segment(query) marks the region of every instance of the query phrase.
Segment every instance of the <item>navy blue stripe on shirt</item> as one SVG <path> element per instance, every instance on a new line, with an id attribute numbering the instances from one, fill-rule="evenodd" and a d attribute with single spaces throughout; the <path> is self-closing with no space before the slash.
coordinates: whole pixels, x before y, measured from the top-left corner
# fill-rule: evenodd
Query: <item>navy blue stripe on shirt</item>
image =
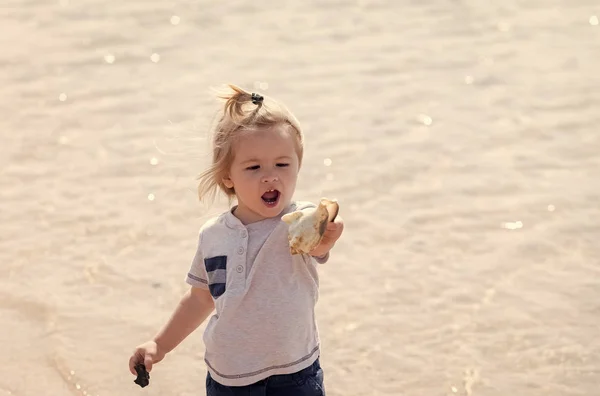
<path id="1" fill-rule="evenodd" d="M 219 269 L 224 270 L 226 269 L 227 260 L 227 256 L 216 256 L 214 257 L 206 258 L 204 259 L 206 270 L 207 272 L 211 272 Z"/>
<path id="2" fill-rule="evenodd" d="M 226 284 L 224 283 L 217 283 L 213 284 L 209 284 L 209 290 L 211 294 L 214 298 L 216 298 L 220 296 L 225 292 L 226 288 Z"/>

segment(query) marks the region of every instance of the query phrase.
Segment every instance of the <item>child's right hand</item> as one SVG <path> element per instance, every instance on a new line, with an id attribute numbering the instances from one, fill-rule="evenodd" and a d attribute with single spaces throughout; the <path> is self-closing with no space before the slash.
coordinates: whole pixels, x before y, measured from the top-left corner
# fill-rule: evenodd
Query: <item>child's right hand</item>
<path id="1" fill-rule="evenodd" d="M 165 354 L 159 347 L 155 341 L 149 341 L 145 343 L 138 346 L 133 353 L 129 360 L 129 367 L 130 371 L 133 375 L 137 375 L 134 367 L 138 364 L 143 363 L 149 373 L 150 372 L 154 363 L 158 363 L 164 358 Z"/>

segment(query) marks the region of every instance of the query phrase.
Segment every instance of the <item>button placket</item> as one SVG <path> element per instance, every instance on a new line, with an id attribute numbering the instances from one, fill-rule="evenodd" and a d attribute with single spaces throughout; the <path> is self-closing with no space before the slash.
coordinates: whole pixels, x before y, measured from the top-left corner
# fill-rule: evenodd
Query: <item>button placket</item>
<path id="1" fill-rule="evenodd" d="M 248 233 L 246 229 L 242 229 L 240 232 L 240 236 L 242 237 L 241 244 L 237 249 L 237 252 L 240 257 L 240 263 L 236 267 L 236 272 L 241 275 L 239 276 L 245 280 L 245 258 L 246 248 L 248 241 L 247 239 Z"/>
<path id="2" fill-rule="evenodd" d="M 241 259 L 245 259 L 245 255 L 244 254 L 245 250 L 244 246 L 239 246 L 238 249 L 238 254 L 243 256 L 243 258 Z M 236 266 L 236 269 L 237 273 L 242 274 L 244 271 L 244 265 L 240 264 Z M 246 234 L 246 230 L 242 230 L 241 234 L 242 234 L 243 237 L 245 232 Z M 247 241 L 242 241 L 245 242 Z"/>
<path id="3" fill-rule="evenodd" d="M 236 227 L 235 231 L 230 235 L 232 240 L 236 240 L 238 245 L 237 247 L 233 246 L 231 251 L 232 255 L 231 265 L 228 269 L 231 283 L 229 290 L 231 296 L 239 296 L 244 293 L 246 284 L 246 257 L 249 233 L 242 225 Z"/>

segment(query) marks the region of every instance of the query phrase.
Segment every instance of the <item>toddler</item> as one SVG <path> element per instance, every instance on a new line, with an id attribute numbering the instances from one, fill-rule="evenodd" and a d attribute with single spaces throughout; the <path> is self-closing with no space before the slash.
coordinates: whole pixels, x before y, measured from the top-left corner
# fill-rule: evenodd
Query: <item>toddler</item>
<path id="1" fill-rule="evenodd" d="M 312 203 L 292 200 L 303 155 L 303 136 L 299 123 L 285 106 L 271 98 L 248 92 L 230 84 L 229 91 L 223 95 L 224 109 L 213 130 L 212 164 L 199 177 L 199 199 L 213 198 L 219 190 L 236 203 L 231 209 L 208 221 L 200 228 L 197 249 L 185 281 L 191 286 L 162 330 L 151 340 L 137 347 L 129 360 L 130 371 L 135 375 L 135 366 L 143 363 L 148 372 L 210 316 L 203 338 L 205 345 L 205 362 L 207 367 L 206 392 L 208 396 L 232 395 L 265 396 L 325 395 L 322 370 L 319 363 L 320 343 L 314 308 L 318 298 L 318 265 L 328 261 L 330 250 L 343 232 L 343 221 L 340 216 L 328 224 L 322 242 L 309 254 L 291 255 L 288 240 L 288 226 L 280 219 L 285 213 L 316 206 Z"/>

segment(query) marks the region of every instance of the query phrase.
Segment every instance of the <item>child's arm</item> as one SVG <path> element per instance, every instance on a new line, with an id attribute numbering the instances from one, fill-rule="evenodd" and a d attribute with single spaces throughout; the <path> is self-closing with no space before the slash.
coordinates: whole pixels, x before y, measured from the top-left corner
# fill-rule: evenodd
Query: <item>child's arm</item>
<path id="1" fill-rule="evenodd" d="M 152 365 L 161 361 L 167 353 L 171 351 L 178 345 L 199 326 L 207 318 L 214 308 L 214 302 L 208 289 L 195 287 L 191 287 L 189 291 L 183 296 L 174 312 L 168 322 L 158 334 L 151 340 L 137 347 L 129 361 L 129 367 L 132 374 L 136 375 L 135 366 L 138 364 L 144 364 L 148 372 L 152 370 Z"/>
<path id="2" fill-rule="evenodd" d="M 186 338 L 190 334 L 204 322 L 214 308 L 214 301 L 208 289 L 191 287 L 189 291 L 183 296 L 175 311 L 163 329 L 155 336 L 154 340 L 159 348 L 166 354 L 170 352 Z"/>

